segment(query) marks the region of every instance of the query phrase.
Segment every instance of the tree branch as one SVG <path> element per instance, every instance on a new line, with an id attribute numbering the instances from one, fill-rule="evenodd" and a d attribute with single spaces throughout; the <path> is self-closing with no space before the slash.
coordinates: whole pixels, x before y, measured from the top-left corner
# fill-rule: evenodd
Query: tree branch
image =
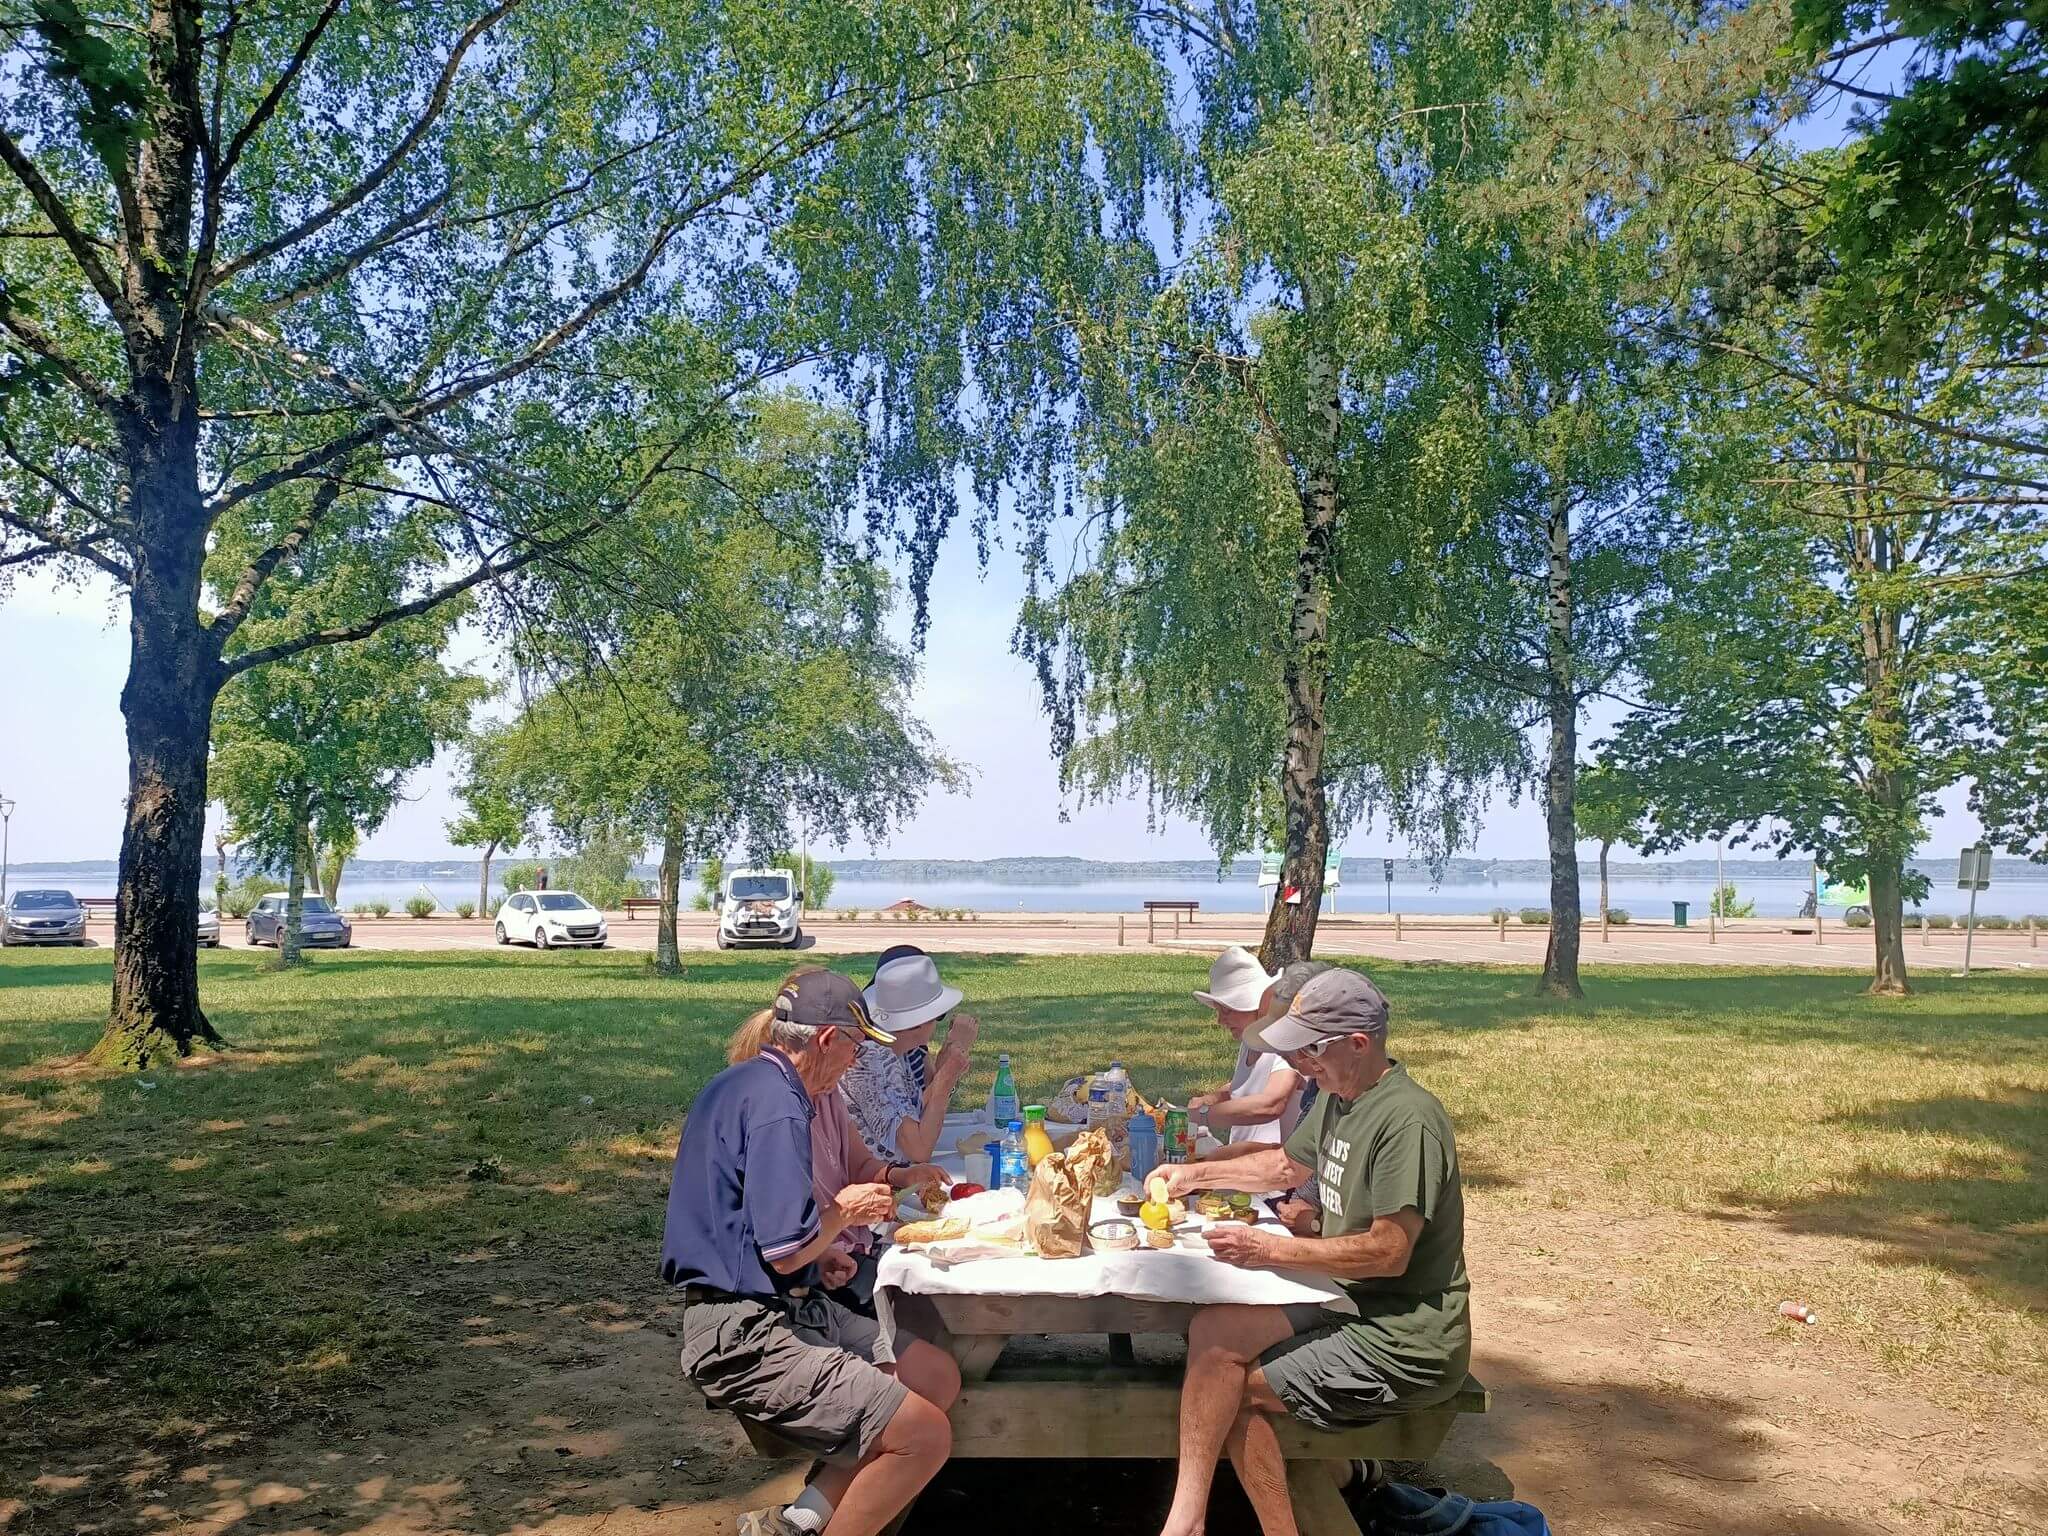
<path id="1" fill-rule="evenodd" d="M 257 594 L 281 561 L 301 547 L 342 493 L 342 482 L 331 478 L 318 484 L 304 512 L 292 522 L 284 536 L 259 553 L 246 567 L 228 601 L 207 630 L 216 657 L 220 656 L 225 643 L 245 620 Z"/>
<path id="2" fill-rule="evenodd" d="M 420 116 L 395 146 L 370 173 L 328 205 L 299 224 L 224 265 L 209 286 L 215 289 L 241 272 L 305 241 L 372 195 L 394 174 L 442 115 L 462 63 L 478 39 L 526 0 L 499 0 L 495 6 L 471 23 L 457 38 Z"/>
<path id="3" fill-rule="evenodd" d="M 113 536 L 112 530 L 102 529 L 83 536 L 70 536 L 0 507 L 0 523 L 41 541 L 48 548 L 35 554 L 35 559 L 52 554 L 61 554 L 84 559 L 97 566 L 123 585 L 132 584 L 132 572 L 124 564 L 93 546 Z"/>
<path id="4" fill-rule="evenodd" d="M 95 243 L 77 224 L 66 205 L 18 143 L 4 128 L 0 128 L 0 157 L 49 220 L 79 268 L 119 325 L 126 331 L 133 317 L 121 289 L 101 262 Z"/>
<path id="5" fill-rule="evenodd" d="M 18 346 L 53 366 L 64 379 L 96 406 L 111 413 L 118 409 L 118 401 L 110 391 L 61 350 L 54 339 L 33 322 L 23 317 L 0 301 L 0 328 L 13 337 Z"/>
<path id="6" fill-rule="evenodd" d="M 257 667 L 319 647 L 352 642 L 370 637 L 393 624 L 421 615 L 482 583 L 513 572 L 592 536 L 603 527 L 609 516 L 590 519 L 564 535 L 532 543 L 517 555 L 491 559 L 464 575 L 403 604 L 396 605 L 356 624 L 335 626 L 303 634 L 292 639 L 238 654 L 223 665 L 223 676 L 229 678 Z"/>

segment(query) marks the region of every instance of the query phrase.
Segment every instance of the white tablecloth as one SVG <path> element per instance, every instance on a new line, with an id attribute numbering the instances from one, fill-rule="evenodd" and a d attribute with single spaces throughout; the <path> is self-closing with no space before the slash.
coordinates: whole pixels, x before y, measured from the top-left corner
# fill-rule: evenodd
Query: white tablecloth
<path id="1" fill-rule="evenodd" d="M 1261 1305 L 1320 1304 L 1340 1313 L 1355 1314 L 1355 1305 L 1333 1283 L 1302 1272 L 1243 1269 L 1223 1263 L 1208 1252 L 1179 1247 L 1173 1249 L 1096 1252 L 1076 1258 L 1049 1261 L 1028 1255 L 978 1260 L 946 1266 L 935 1264 L 921 1250 L 890 1247 L 880 1258 L 877 1287 L 924 1295 L 1052 1296 L 1088 1298 L 1113 1295 L 1158 1302 Z M 1096 1200 L 1094 1220 L 1117 1217 L 1114 1200 Z M 1261 1223 L 1266 1230 L 1283 1231 L 1276 1223 Z"/>

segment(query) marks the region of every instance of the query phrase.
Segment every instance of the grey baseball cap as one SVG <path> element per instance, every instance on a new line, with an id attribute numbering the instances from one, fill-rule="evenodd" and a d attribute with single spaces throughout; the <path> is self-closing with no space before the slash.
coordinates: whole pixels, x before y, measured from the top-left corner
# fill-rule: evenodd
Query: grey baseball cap
<path id="1" fill-rule="evenodd" d="M 832 1026 L 848 1030 L 885 1045 L 894 1043 L 894 1035 L 878 1026 L 871 1020 L 860 987 L 848 977 L 822 969 L 813 969 L 799 973 L 788 980 L 775 999 L 772 1010 L 777 1018 L 807 1027 Z"/>
<path id="2" fill-rule="evenodd" d="M 1348 1034 L 1385 1035 L 1388 1025 L 1389 1005 L 1377 986 L 1359 972 L 1332 966 L 1319 974 L 1306 978 L 1281 1016 L 1246 1034 L 1246 1041 L 1258 1049 L 1275 1053 L 1299 1051 L 1322 1040 Z"/>

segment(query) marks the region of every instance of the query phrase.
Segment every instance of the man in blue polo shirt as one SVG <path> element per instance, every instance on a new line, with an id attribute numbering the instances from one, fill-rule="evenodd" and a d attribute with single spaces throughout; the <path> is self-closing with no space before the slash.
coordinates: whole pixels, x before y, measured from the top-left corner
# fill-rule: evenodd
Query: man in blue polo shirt
<path id="1" fill-rule="evenodd" d="M 810 1124 L 816 1099 L 834 1091 L 864 1036 L 887 1044 L 891 1037 L 870 1022 L 855 982 L 831 972 L 813 969 L 791 978 L 774 1001 L 761 1053 L 722 1072 L 699 1095 L 685 1120 L 668 1203 L 662 1262 L 663 1278 L 684 1290 L 681 1365 L 711 1404 L 759 1422 L 828 1463 L 793 1506 L 744 1516 L 741 1536 L 877 1535 L 910 1503 L 951 1452 L 949 1410 L 960 1388 L 952 1357 L 922 1340 L 892 1341 L 879 1324 L 826 1297 L 833 1241 L 844 1227 L 891 1218 L 895 1191 L 880 1183 L 849 1186 L 822 1210 L 813 1197 Z"/>

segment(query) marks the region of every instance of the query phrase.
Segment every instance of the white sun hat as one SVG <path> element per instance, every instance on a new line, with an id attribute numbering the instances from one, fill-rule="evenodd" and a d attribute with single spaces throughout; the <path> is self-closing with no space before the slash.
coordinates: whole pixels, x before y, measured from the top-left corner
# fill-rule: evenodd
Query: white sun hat
<path id="1" fill-rule="evenodd" d="M 964 999 L 961 990 L 942 984 L 935 962 L 927 955 L 921 953 L 898 958 L 881 967 L 863 995 L 873 1022 L 894 1033 L 909 1030 L 939 1018 L 954 1009 Z"/>
<path id="2" fill-rule="evenodd" d="M 1208 990 L 1197 990 L 1192 994 L 1196 1000 L 1212 1008 L 1229 1008 L 1243 1012 L 1259 1010 L 1267 993 L 1280 979 L 1278 975 L 1265 972 L 1254 954 L 1241 946 L 1231 946 L 1223 951 L 1211 967 Z"/>

